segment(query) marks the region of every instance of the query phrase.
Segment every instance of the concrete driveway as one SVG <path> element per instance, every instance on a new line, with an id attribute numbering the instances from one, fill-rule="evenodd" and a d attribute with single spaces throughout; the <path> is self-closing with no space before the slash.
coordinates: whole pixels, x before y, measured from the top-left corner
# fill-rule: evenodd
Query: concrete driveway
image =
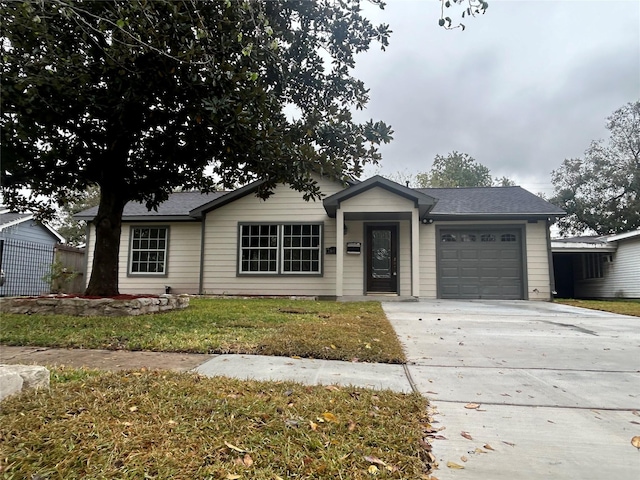
<path id="1" fill-rule="evenodd" d="M 444 438 L 433 441 L 433 452 L 441 466 L 434 474 L 439 479 L 475 479 L 479 480 L 510 479 L 640 479 L 640 452 L 630 444 L 632 437 L 640 434 L 640 318 L 624 316 L 548 303 L 517 301 L 454 301 L 437 300 L 412 303 L 384 303 L 383 307 L 406 350 L 411 377 L 419 391 L 430 399 L 435 410 L 434 427 L 447 427 L 438 433 Z"/>

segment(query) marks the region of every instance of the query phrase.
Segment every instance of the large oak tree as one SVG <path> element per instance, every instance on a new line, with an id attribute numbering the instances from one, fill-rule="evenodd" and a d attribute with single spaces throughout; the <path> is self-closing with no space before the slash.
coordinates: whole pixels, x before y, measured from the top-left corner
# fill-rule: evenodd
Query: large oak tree
<path id="1" fill-rule="evenodd" d="M 607 120 L 606 126 L 610 133 L 607 140 L 593 141 L 582 158 L 566 158 L 560 167 L 552 173 L 552 182 L 555 189 L 554 196 L 550 201 L 566 211 L 567 215 L 558 221 L 561 233 L 568 234 L 595 233 L 600 235 L 613 234 L 640 228 L 640 100 L 629 103 L 615 111 Z"/>
<path id="2" fill-rule="evenodd" d="M 226 186 L 264 179 L 259 195 L 266 197 L 277 183 L 287 182 L 310 200 L 320 195 L 311 173 L 318 172 L 340 179 L 361 174 L 363 164 L 379 161 L 378 145 L 391 139 L 391 129 L 381 122 L 354 123 L 350 110 L 366 106 L 369 94 L 363 83 L 352 76 L 356 53 L 366 51 L 373 42 L 386 47 L 389 33 L 387 25 L 374 26 L 360 14 L 360 0 L 154 0 L 108 1 L 34 0 L 0 2 L 2 93 L 2 185 L 5 201 L 15 208 L 45 210 L 73 201 L 91 185 L 100 189 L 93 268 L 87 294 L 104 296 L 118 294 L 118 257 L 123 207 L 132 200 L 145 202 L 150 209 L 160 204 L 174 188 L 214 189 L 213 175 Z"/>

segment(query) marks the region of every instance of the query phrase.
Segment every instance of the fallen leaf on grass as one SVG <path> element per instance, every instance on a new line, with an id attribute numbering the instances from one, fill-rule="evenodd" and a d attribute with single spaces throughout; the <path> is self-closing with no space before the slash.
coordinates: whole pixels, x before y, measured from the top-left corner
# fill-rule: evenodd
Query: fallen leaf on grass
<path id="1" fill-rule="evenodd" d="M 447 467 L 453 469 L 464 469 L 465 467 L 454 462 L 450 461 L 447 462 Z"/>
<path id="2" fill-rule="evenodd" d="M 464 408 L 469 409 L 478 409 L 480 406 L 480 404 L 474 403 L 467 403 Z"/>
<path id="3" fill-rule="evenodd" d="M 310 421 L 310 426 L 313 431 L 317 431 L 318 426 L 319 425 L 312 421 Z"/>
<path id="4" fill-rule="evenodd" d="M 367 462 L 384 466 L 388 465 L 385 462 L 378 458 L 374 456 L 364 456 L 364 458 Z"/>
<path id="5" fill-rule="evenodd" d="M 462 431 L 461 434 L 461 436 L 469 440 L 473 440 L 472 436 L 467 432 L 466 431 Z"/>
<path id="6" fill-rule="evenodd" d="M 631 442 L 632 446 L 633 446 L 640 450 L 640 436 L 634 436 L 633 438 L 632 436 Z"/>
<path id="7" fill-rule="evenodd" d="M 131 412 L 135 412 L 139 409 L 138 408 L 137 406 L 133 406 L 129 408 L 129 411 Z"/>
<path id="8" fill-rule="evenodd" d="M 337 417 L 333 414 L 329 412 L 326 412 L 322 414 L 322 416 L 325 421 L 334 422 L 338 422 L 338 421 Z"/>
<path id="9" fill-rule="evenodd" d="M 236 474 L 227 474 L 227 476 L 225 478 L 228 480 L 236 480 L 241 478 L 243 476 Z"/>
<path id="10" fill-rule="evenodd" d="M 368 469 L 368 473 L 373 474 L 371 475 L 376 475 L 379 471 L 379 469 L 374 465 L 370 465 Z"/>
<path id="11" fill-rule="evenodd" d="M 348 430 L 349 432 L 353 432 L 356 428 L 356 424 L 352 421 L 349 422 Z"/>
<path id="12" fill-rule="evenodd" d="M 254 463 L 251 456 L 249 454 L 245 454 L 245 455 L 243 458 L 243 464 L 247 467 L 251 467 L 253 464 Z"/>
<path id="13" fill-rule="evenodd" d="M 226 441 L 224 441 L 224 443 L 227 447 L 240 453 L 244 453 L 247 452 L 247 451 L 230 443 Z"/>

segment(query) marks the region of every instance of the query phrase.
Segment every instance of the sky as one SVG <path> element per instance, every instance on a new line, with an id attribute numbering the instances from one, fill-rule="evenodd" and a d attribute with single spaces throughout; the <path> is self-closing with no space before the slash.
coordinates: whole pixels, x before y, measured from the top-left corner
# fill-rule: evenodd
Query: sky
<path id="1" fill-rule="evenodd" d="M 533 193 L 552 194 L 551 171 L 560 167 L 565 158 L 582 157 L 592 140 L 607 139 L 606 118 L 623 105 L 640 99 L 640 0 L 490 0 L 486 15 L 461 20 L 459 10 L 450 9 L 452 19 L 465 22 L 466 30 L 445 30 L 437 25 L 440 15 L 440 0 L 387 0 L 383 11 L 371 5 L 364 6 L 365 14 L 374 24 L 388 23 L 392 32 L 389 48 L 383 52 L 377 46 L 358 56 L 354 73 L 370 90 L 370 100 L 366 110 L 355 117 L 361 121 L 371 118 L 390 124 L 394 131 L 394 140 L 380 149 L 384 159 L 378 167 L 367 167 L 365 178 L 376 173 L 386 175 L 401 172 L 408 174 L 428 171 L 437 153 L 444 156 L 454 150 L 468 154 L 490 169 L 492 176 L 506 176 Z"/>

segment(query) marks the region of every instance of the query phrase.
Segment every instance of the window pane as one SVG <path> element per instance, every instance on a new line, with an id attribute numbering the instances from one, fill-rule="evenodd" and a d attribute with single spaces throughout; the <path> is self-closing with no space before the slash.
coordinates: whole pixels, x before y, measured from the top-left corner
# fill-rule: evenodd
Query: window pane
<path id="1" fill-rule="evenodd" d="M 164 227 L 137 227 L 132 229 L 132 238 L 130 254 L 131 273 L 164 273 L 166 270 L 167 247 L 168 229 Z"/>
<path id="2" fill-rule="evenodd" d="M 278 235 L 277 237 L 278 225 L 245 225 L 240 228 L 240 252 L 241 260 L 239 267 L 239 272 L 272 273 L 277 273 Z"/>
<path id="3" fill-rule="evenodd" d="M 321 266 L 319 260 L 320 256 L 321 234 L 321 226 L 317 224 L 312 224 L 294 225 L 283 225 L 283 260 L 282 267 L 284 273 L 320 273 Z"/>

